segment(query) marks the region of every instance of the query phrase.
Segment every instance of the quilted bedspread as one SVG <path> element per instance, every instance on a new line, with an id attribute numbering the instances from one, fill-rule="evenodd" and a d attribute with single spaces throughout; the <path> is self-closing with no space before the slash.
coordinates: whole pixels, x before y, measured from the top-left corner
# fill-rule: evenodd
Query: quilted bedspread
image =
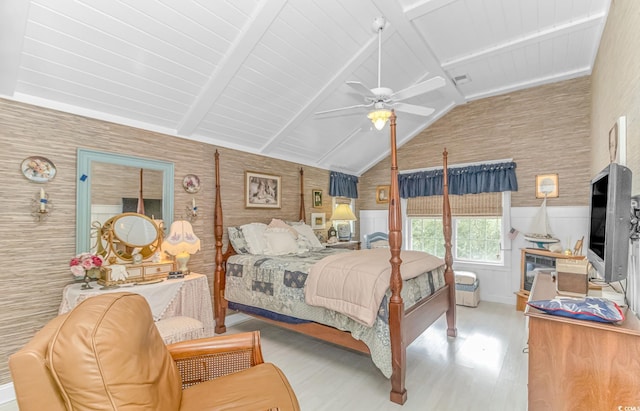
<path id="1" fill-rule="evenodd" d="M 274 312 L 288 316 L 320 323 L 351 333 L 353 337 L 364 342 L 369 348 L 373 362 L 388 379 L 392 372 L 390 342 L 388 322 L 388 301 L 391 295 L 388 289 L 379 308 L 373 326 L 369 327 L 335 311 L 306 304 L 304 290 L 310 267 L 323 258 L 336 253 L 347 253 L 352 251 L 341 249 L 327 249 L 300 254 L 292 254 L 281 256 L 272 256 L 241 254 L 230 257 L 227 263 L 225 297 L 229 301 Z M 404 281 L 402 292 L 405 308 L 409 308 L 422 299 L 432 294 L 445 285 L 444 276 L 444 265 L 411 279 Z"/>
<path id="2" fill-rule="evenodd" d="M 378 309 L 389 286 L 391 276 L 390 253 L 388 249 L 366 249 L 348 253 L 342 253 L 326 257 L 312 266 L 307 279 L 305 290 L 305 299 L 308 304 L 327 308 L 344 314 L 368 326 L 372 326 L 376 318 Z M 400 272 L 403 280 L 414 278 L 421 274 L 432 270 L 444 264 L 442 259 L 426 253 L 417 251 L 402 251 L 400 256 L 402 263 Z"/>

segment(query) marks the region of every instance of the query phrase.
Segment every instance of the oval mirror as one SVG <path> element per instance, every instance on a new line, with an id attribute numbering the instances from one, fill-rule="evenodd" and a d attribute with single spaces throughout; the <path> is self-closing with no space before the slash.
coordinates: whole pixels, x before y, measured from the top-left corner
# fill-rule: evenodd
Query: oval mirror
<path id="1" fill-rule="evenodd" d="M 139 254 L 145 259 L 152 257 L 159 247 L 161 240 L 161 231 L 154 221 L 144 215 L 135 213 L 124 213 L 113 217 L 106 221 L 102 228 L 102 237 L 105 241 L 105 253 L 107 257 L 115 256 L 126 262 L 133 260 L 133 254 Z"/>

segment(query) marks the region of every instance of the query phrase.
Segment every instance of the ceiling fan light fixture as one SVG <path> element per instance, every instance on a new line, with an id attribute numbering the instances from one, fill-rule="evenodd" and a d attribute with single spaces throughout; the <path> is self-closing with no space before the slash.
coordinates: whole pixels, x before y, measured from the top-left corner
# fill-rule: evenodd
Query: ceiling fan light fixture
<path id="1" fill-rule="evenodd" d="M 391 111 L 386 109 L 379 109 L 373 111 L 369 113 L 367 117 L 371 120 L 374 126 L 378 131 L 382 130 L 387 122 L 391 116 Z"/>

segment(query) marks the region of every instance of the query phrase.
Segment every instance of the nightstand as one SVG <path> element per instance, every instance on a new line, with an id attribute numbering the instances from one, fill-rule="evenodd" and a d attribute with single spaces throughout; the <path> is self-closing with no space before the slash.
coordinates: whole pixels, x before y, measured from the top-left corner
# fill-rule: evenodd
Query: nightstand
<path id="1" fill-rule="evenodd" d="M 333 243 L 324 243 L 322 244 L 328 248 L 338 248 L 356 250 L 360 250 L 360 246 L 361 242 L 359 241 L 339 241 L 341 242 Z"/>

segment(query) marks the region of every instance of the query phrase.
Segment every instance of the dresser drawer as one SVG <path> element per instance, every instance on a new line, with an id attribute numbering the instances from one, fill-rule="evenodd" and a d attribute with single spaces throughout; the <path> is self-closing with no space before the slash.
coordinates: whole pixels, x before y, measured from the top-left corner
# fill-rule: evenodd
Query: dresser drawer
<path id="1" fill-rule="evenodd" d="M 141 278 L 143 274 L 143 272 L 142 267 L 127 267 L 127 271 L 129 279 L 130 278 Z"/>
<path id="2" fill-rule="evenodd" d="M 171 263 L 166 263 L 162 264 L 157 264 L 145 266 L 143 267 L 145 276 L 159 274 L 168 274 L 173 268 L 173 264 Z"/>
<path id="3" fill-rule="evenodd" d="M 163 278 L 166 278 L 169 272 L 173 270 L 173 263 L 151 263 L 153 264 L 143 265 L 143 280 L 146 281 Z"/>

